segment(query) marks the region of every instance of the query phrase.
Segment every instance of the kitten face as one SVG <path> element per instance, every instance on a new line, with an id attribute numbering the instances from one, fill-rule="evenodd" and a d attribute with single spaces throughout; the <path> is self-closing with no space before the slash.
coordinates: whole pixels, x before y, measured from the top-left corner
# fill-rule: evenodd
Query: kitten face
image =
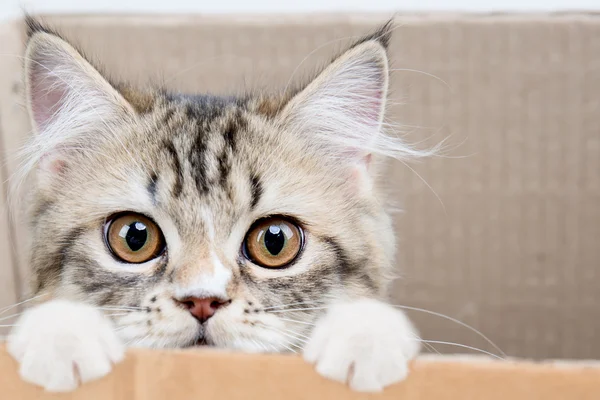
<path id="1" fill-rule="evenodd" d="M 38 62 L 27 67 L 29 108 L 38 133 L 27 153 L 32 183 L 30 216 L 35 292 L 77 300 L 102 308 L 115 322 L 122 337 L 130 344 L 157 347 L 186 347 L 201 343 L 250 351 L 286 351 L 300 345 L 316 319 L 332 301 L 348 298 L 383 296 L 394 253 L 393 230 L 372 183 L 374 165 L 370 156 L 376 153 L 387 86 L 387 61 L 384 50 L 389 32 L 380 32 L 356 44 L 327 67 L 318 77 L 292 96 L 249 96 L 242 98 L 173 95 L 162 92 L 143 92 L 110 84 L 71 47 L 52 33 L 36 31 L 29 41 L 28 58 Z M 266 267 L 249 255 L 244 242 L 257 222 L 270 218 L 281 218 L 300 229 L 293 234 L 300 235 L 298 255 L 280 268 Z M 164 238 L 164 250 L 159 249 L 141 262 L 126 262 L 111 245 L 110 224 L 123 215 L 133 215 L 132 224 L 140 222 L 157 227 L 153 237 Z M 212 318 L 199 318 L 189 311 L 190 299 L 210 299 Z M 127 232 L 115 231 L 114 238 L 127 240 Z"/>

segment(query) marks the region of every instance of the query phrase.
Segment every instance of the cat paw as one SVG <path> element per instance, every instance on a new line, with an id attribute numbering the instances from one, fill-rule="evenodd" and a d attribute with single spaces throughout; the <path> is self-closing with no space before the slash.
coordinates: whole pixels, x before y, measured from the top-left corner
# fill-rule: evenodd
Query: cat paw
<path id="1" fill-rule="evenodd" d="M 109 319 L 103 316 L 99 310 L 83 304 L 60 300 L 53 300 L 34 307 L 24 312 L 7 340 L 7 350 L 18 362 L 20 366 L 19 373 L 24 381 L 44 387 L 47 391 L 56 392 L 73 391 L 80 384 L 103 377 L 111 371 L 113 364 L 123 360 L 125 348 L 118 338 Z"/>
<path id="2" fill-rule="evenodd" d="M 315 365 L 317 372 L 324 377 L 344 383 L 348 383 L 351 389 L 363 392 L 377 392 L 389 385 L 403 380 L 408 374 L 408 362 L 418 354 L 420 345 L 416 331 L 404 313 L 380 301 L 369 299 L 362 299 L 333 305 L 317 323 L 311 337 L 304 350 L 304 359 Z"/>

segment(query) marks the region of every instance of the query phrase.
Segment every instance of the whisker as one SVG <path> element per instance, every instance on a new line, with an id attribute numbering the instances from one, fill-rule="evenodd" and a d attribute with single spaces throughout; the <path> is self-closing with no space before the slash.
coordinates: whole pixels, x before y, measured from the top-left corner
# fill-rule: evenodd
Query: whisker
<path id="1" fill-rule="evenodd" d="M 410 170 L 416 175 L 418 179 L 422 181 L 433 194 L 437 199 L 441 205 L 443 210 L 446 215 L 447 213 L 446 208 L 441 197 L 439 195 L 427 181 L 413 168 L 409 166 L 405 161 L 399 160 L 406 167 Z"/>
<path id="2" fill-rule="evenodd" d="M 101 307 L 111 308 L 115 307 L 118 308 L 122 308 L 139 309 L 143 309 L 147 307 L 136 306 L 126 305 L 105 305 Z"/>
<path id="3" fill-rule="evenodd" d="M 134 347 L 138 345 L 149 337 L 150 337 L 151 334 L 150 333 L 139 339 L 133 339 L 127 343 L 127 347 Z"/>
<path id="4" fill-rule="evenodd" d="M 281 320 L 286 321 L 293 322 L 297 323 L 311 326 L 315 326 L 315 324 L 313 323 L 301 321 L 296 320 L 287 318 L 278 318 Z"/>
<path id="5" fill-rule="evenodd" d="M 261 348 L 264 352 L 268 352 L 268 348 L 262 343 L 255 339 L 249 339 L 257 345 L 257 347 Z"/>
<path id="6" fill-rule="evenodd" d="M 424 346 L 425 347 L 431 352 L 436 354 L 441 355 L 441 354 L 433 345 L 423 341 L 419 339 Z"/>
<path id="7" fill-rule="evenodd" d="M 287 304 L 275 306 L 268 307 L 263 309 L 263 311 L 267 311 L 267 310 L 283 308 L 298 305 L 311 304 L 315 302 L 313 301 L 306 301 L 302 302 Z"/>
<path id="8" fill-rule="evenodd" d="M 432 345 L 423 341 L 420 337 L 414 334 L 412 334 L 411 337 L 411 339 L 416 340 L 422 343 L 424 347 L 428 349 L 429 351 L 433 353 L 433 352 L 441 355 L 441 353 Z"/>
<path id="9" fill-rule="evenodd" d="M 261 338 L 259 342 L 258 339 L 256 339 L 252 338 L 251 340 L 255 342 L 257 344 L 267 352 L 272 352 L 279 353 L 279 351 L 274 345 L 270 343 L 266 343 L 262 341 L 262 339 Z M 267 345 L 268 345 L 271 349 L 270 351 Z"/>
<path id="10" fill-rule="evenodd" d="M 443 314 L 428 310 L 415 307 L 396 305 L 392 305 L 395 307 L 409 310 L 422 312 L 443 318 L 451 321 L 460 325 L 466 328 L 475 333 L 489 344 L 504 357 L 508 356 L 490 339 L 481 332 L 473 327 L 461 321 Z M 319 310 L 329 308 L 326 306 L 322 307 L 316 307 L 302 308 L 283 310 L 273 310 L 267 312 L 271 313 L 278 313 L 298 311 Z M 431 350 L 436 351 L 434 352 L 439 353 L 435 347 L 431 346 L 430 347 L 430 343 L 423 344 Z M 301 321 L 285 319 L 281 318 L 283 320 L 288 320 L 293 322 L 302 323 Z"/>
<path id="11" fill-rule="evenodd" d="M 10 319 L 18 316 L 24 313 L 17 313 L 12 315 L 11 315 L 0 318 L 0 321 L 2 321 Z"/>
<path id="12" fill-rule="evenodd" d="M 302 343 L 307 343 L 307 340 L 304 340 L 296 336 L 291 333 L 287 333 L 277 328 L 270 326 L 265 326 L 269 329 L 271 329 L 285 336 L 289 337 L 298 341 Z"/>
<path id="13" fill-rule="evenodd" d="M 489 344 L 504 357 L 508 356 L 490 339 L 481 332 L 473 327 L 461 321 L 443 314 L 428 310 L 420 308 L 407 306 L 397 305 L 392 305 L 395 307 L 414 311 L 418 311 L 443 318 L 449 320 L 462 326 L 470 330 L 475 333 Z"/>
<path id="14" fill-rule="evenodd" d="M 264 344 L 255 339 L 251 339 L 256 345 L 262 349 L 263 349 L 263 351 L 267 352 L 268 350 Z"/>
<path id="15" fill-rule="evenodd" d="M 151 333 L 148 334 L 142 338 L 138 340 L 135 344 L 136 347 L 138 345 L 147 339 L 151 336 Z"/>
<path id="16" fill-rule="evenodd" d="M 506 361 L 506 359 L 505 358 L 479 348 L 474 347 L 457 343 L 431 340 L 415 339 L 423 343 L 449 345 L 477 351 L 495 358 L 499 360 Z"/>
<path id="17" fill-rule="evenodd" d="M 131 339 L 126 342 L 125 345 L 126 347 L 130 347 L 137 339 L 135 337 Z"/>
<path id="18" fill-rule="evenodd" d="M 299 308 L 284 310 L 280 310 L 268 311 L 271 313 L 294 312 L 297 311 L 319 310 L 328 308 L 330 308 L 326 306 L 324 307 L 317 307 L 303 308 Z"/>
<path id="19" fill-rule="evenodd" d="M 144 310 L 138 310 L 120 309 L 106 309 L 98 308 L 98 310 L 106 312 L 116 312 L 131 313 L 140 312 Z"/>
<path id="20" fill-rule="evenodd" d="M 293 331 L 288 329 L 283 329 L 286 331 L 299 336 L 307 340 L 307 342 L 311 338 L 298 332 Z"/>
<path id="21" fill-rule="evenodd" d="M 280 342 L 279 344 L 284 347 L 288 350 L 296 354 L 297 354 L 297 351 L 288 346 L 284 343 L 282 343 Z"/>
<path id="22" fill-rule="evenodd" d="M 39 298 L 48 295 L 46 293 L 42 294 L 41 294 L 28 299 L 6 307 L 0 310 L 0 315 L 1 315 L 10 310 L 21 305 Z"/>
<path id="23" fill-rule="evenodd" d="M 446 81 L 439 77 L 431 73 L 426 72 L 424 71 L 413 69 L 399 68 L 401 69 L 391 69 L 388 71 L 393 72 L 412 72 L 422 74 L 429 77 L 433 78 L 438 81 L 444 85 L 452 92 L 452 88 Z"/>
<path id="24" fill-rule="evenodd" d="M 295 343 L 290 341 L 287 342 L 292 346 L 297 348 L 298 350 L 302 351 L 304 350 L 304 346 L 307 343 L 304 343 L 304 345 L 301 345 Z"/>

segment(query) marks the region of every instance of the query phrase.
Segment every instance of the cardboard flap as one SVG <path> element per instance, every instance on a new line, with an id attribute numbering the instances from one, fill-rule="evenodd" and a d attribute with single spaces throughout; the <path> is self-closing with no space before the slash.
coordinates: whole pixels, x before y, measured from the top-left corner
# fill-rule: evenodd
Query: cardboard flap
<path id="1" fill-rule="evenodd" d="M 137 349 L 129 351 L 127 358 L 107 377 L 87 384 L 71 394 L 50 394 L 19 379 L 17 364 L 3 348 L 0 352 L 0 386 L 3 400 L 75 399 L 79 400 L 204 399 L 235 400 L 260 399 L 392 399 L 415 400 L 427 399 L 444 400 L 493 400 L 572 399 L 583 400 L 600 398 L 600 366 L 581 363 L 548 363 L 540 364 L 517 361 L 500 362 L 477 359 L 460 359 L 453 357 L 422 358 L 412 363 L 411 374 L 407 380 L 391 387 L 379 394 L 354 393 L 341 384 L 324 379 L 297 355 L 256 355 L 224 352 L 212 350 L 162 351 Z"/>

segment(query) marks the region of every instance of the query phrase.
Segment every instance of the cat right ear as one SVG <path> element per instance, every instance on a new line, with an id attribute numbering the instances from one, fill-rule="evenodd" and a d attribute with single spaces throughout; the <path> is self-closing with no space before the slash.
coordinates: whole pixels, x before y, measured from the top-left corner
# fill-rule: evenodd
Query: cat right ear
<path id="1" fill-rule="evenodd" d="M 289 99 L 282 107 L 277 106 L 276 111 L 280 122 L 293 136 L 307 138 L 313 146 L 318 149 L 324 157 L 334 159 L 337 166 L 349 168 L 363 176 L 369 175 L 373 156 L 384 156 L 404 160 L 428 156 L 435 153 L 437 149 L 422 151 L 413 148 L 398 138 L 388 135 L 385 129 L 390 125 L 384 123 L 384 114 L 387 96 L 389 75 L 388 48 L 394 23 L 390 20 L 373 33 L 361 39 L 340 55 L 311 81 Z"/>
<path id="2" fill-rule="evenodd" d="M 82 57 L 80 53 L 64 40 L 34 22 L 29 21 L 30 33 L 25 56 L 25 73 L 26 101 L 35 131 L 40 134 L 58 134 L 59 131 L 67 135 L 73 134 L 80 124 L 104 123 L 116 116 L 132 113 L 133 109 L 127 102 L 91 64 Z"/>

